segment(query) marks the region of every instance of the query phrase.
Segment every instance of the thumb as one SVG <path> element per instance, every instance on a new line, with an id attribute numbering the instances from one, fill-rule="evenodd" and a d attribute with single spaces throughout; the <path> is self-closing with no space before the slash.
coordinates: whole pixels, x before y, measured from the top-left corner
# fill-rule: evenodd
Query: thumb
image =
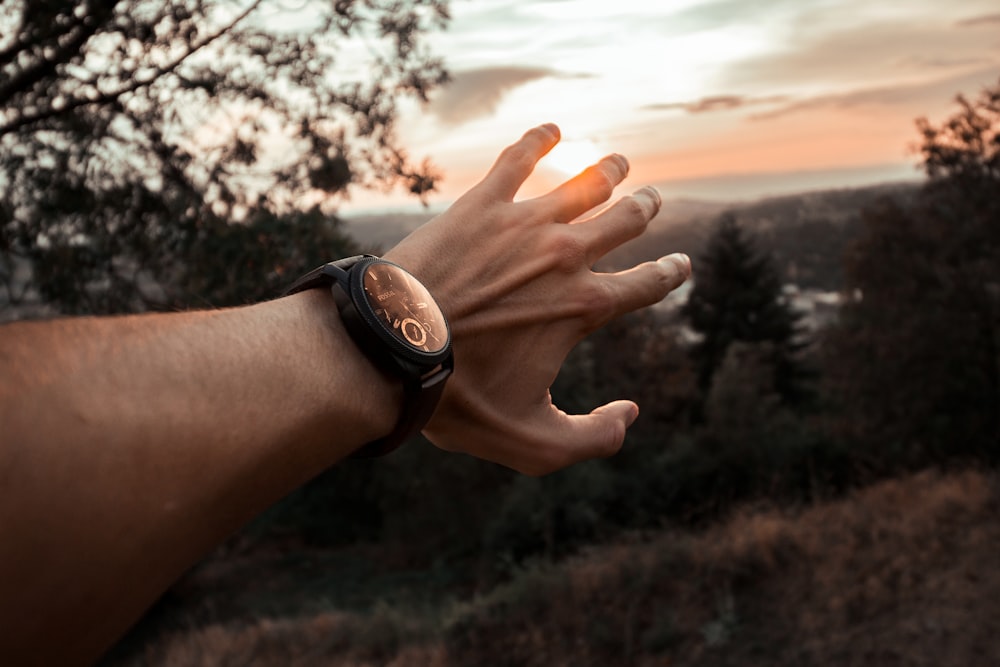
<path id="1" fill-rule="evenodd" d="M 575 415 L 569 417 L 571 436 L 575 445 L 573 449 L 579 456 L 578 461 L 596 458 L 607 458 L 617 453 L 623 445 L 627 428 L 633 424 L 639 413 L 639 408 L 635 403 L 625 400 L 619 400 L 600 406 L 587 415 Z"/>

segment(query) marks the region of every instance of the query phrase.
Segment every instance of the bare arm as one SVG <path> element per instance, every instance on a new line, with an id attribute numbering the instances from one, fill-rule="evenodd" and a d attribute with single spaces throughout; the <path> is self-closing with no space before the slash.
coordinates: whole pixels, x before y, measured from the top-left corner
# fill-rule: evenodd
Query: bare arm
<path id="1" fill-rule="evenodd" d="M 346 336 L 328 292 L 317 290 L 266 303 L 222 311 L 16 324 L 0 328 L 0 653 L 17 663 L 70 664 L 94 660 L 181 572 L 256 513 L 365 443 L 389 433 L 398 415 L 401 396 L 397 383 L 377 372 Z M 568 416 L 552 404 L 548 389 L 567 353 L 586 334 L 620 314 L 656 302 L 685 280 L 691 268 L 683 256 L 648 263 L 619 274 L 595 274 L 589 267 L 607 251 L 642 233 L 660 205 L 654 191 L 642 190 L 592 218 L 575 222 L 576 217 L 606 201 L 628 170 L 623 158 L 608 158 L 550 194 L 532 201 L 512 201 L 538 159 L 559 140 L 554 126 L 532 130 L 504 153 L 484 180 L 446 212 L 417 231 L 385 255 L 414 273 L 438 299 L 452 325 L 457 369 L 425 434 L 441 448 L 464 451 L 535 475 L 587 459 L 617 452 L 639 408 L 629 401 L 616 401 L 587 415 Z"/>
<path id="2" fill-rule="evenodd" d="M 88 318 L 10 325 L 0 329 L 0 637 L 0 653 L 10 658 L 12 649 L 24 649 L 23 659 L 10 663 L 68 664 L 92 659 L 137 618 L 168 585 L 212 547 L 260 511 L 358 447 L 390 431 L 400 400 L 393 383 L 379 374 L 356 349 L 341 328 L 330 293 L 316 291 L 240 309 L 116 318 Z"/>

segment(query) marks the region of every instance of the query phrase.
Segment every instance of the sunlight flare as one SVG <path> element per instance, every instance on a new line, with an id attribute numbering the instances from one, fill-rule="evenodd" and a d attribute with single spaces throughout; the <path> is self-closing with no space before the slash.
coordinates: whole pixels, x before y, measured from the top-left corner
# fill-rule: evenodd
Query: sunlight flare
<path id="1" fill-rule="evenodd" d="M 542 160 L 541 164 L 566 176 L 574 175 L 600 160 L 606 153 L 598 147 L 596 143 L 588 139 L 571 139 L 562 141 L 554 147 L 552 151 Z"/>

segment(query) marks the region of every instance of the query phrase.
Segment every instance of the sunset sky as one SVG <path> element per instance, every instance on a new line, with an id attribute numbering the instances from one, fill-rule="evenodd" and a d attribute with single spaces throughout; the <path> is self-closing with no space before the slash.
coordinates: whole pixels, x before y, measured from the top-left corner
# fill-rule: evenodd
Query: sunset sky
<path id="1" fill-rule="evenodd" d="M 484 173 L 499 150 L 531 126 L 551 120 L 561 126 L 569 152 L 554 156 L 538 171 L 525 195 L 544 190 L 599 155 L 614 151 L 628 155 L 634 167 L 624 189 L 655 183 L 667 197 L 740 199 L 784 192 L 916 177 L 914 118 L 944 119 L 958 91 L 972 95 L 1000 77 L 1000 1 L 990 0 L 874 2 L 870 0 L 554 0 L 539 2 L 504 0 L 454 0 L 449 30 L 429 38 L 434 50 L 445 58 L 454 80 L 425 107 L 408 107 L 400 122 L 400 134 L 415 157 L 430 156 L 446 177 L 431 203 L 440 205 L 453 200 Z M 357 193 L 345 211 L 405 204 L 403 197 Z"/>

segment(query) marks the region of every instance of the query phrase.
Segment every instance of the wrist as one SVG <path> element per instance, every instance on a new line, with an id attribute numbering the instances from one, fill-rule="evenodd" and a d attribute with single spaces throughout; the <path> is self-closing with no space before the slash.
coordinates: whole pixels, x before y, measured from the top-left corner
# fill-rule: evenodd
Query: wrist
<path id="1" fill-rule="evenodd" d="M 346 332 L 356 346 L 375 368 L 401 383 L 402 405 L 395 426 L 386 436 L 376 439 L 353 455 L 363 457 L 380 456 L 392 451 L 424 426 L 431 417 L 453 368 L 450 331 L 447 320 L 435 299 L 417 278 L 393 262 L 371 255 L 356 255 L 327 263 L 303 275 L 288 288 L 288 294 L 322 288 L 329 289 L 339 314 L 340 332 Z"/>
<path id="2" fill-rule="evenodd" d="M 304 362 L 309 368 L 309 386 L 315 394 L 327 439 L 339 445 L 344 440 L 346 426 L 350 424 L 350 451 L 341 452 L 346 456 L 366 444 L 390 433 L 402 410 L 403 390 L 400 381 L 379 368 L 359 347 L 346 330 L 332 294 L 326 289 L 310 289 L 281 299 L 294 307 L 309 339 L 301 350 Z"/>

